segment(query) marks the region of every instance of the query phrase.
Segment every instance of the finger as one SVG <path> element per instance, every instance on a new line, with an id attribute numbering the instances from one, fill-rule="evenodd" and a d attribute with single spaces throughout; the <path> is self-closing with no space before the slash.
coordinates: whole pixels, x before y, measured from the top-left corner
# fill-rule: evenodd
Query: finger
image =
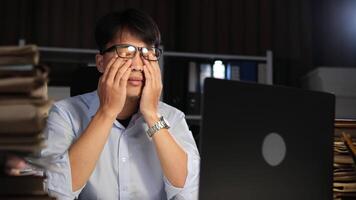
<path id="1" fill-rule="evenodd" d="M 97 92 L 98 96 L 101 92 L 101 83 L 103 78 L 103 74 L 102 77 L 101 75 L 98 81 Z"/>
<path id="2" fill-rule="evenodd" d="M 158 75 L 160 73 L 160 69 L 158 63 L 158 61 L 149 61 L 145 59 L 145 64 L 151 66 L 150 68 L 151 70 L 152 71 Z"/>
<path id="3" fill-rule="evenodd" d="M 102 78 L 103 76 L 102 81 L 105 81 L 107 78 L 108 73 L 112 65 L 116 60 L 118 57 L 116 54 L 115 56 L 111 58 L 111 59 L 105 68 L 104 72 L 102 76 Z"/>
<path id="4" fill-rule="evenodd" d="M 124 87 L 126 88 L 128 80 L 130 76 L 132 70 L 131 67 L 131 63 L 130 65 L 126 70 L 122 76 L 119 82 L 120 86 Z"/>
<path id="5" fill-rule="evenodd" d="M 160 71 L 158 71 L 154 65 L 150 62 L 146 60 L 144 62 L 147 68 L 147 71 L 150 73 L 151 77 L 151 82 L 152 82 L 151 84 L 155 87 L 157 87 L 160 83 Z"/>
<path id="6" fill-rule="evenodd" d="M 121 80 L 125 74 L 127 77 L 127 73 L 129 75 L 131 73 L 131 69 L 132 59 L 128 59 L 130 60 L 127 60 L 125 64 L 123 64 L 121 68 L 117 71 L 114 82 L 114 83 L 117 87 L 121 82 Z"/>
<path id="7" fill-rule="evenodd" d="M 162 84 L 162 76 L 160 67 L 158 62 L 156 61 L 152 61 L 151 64 L 156 71 L 157 81 L 157 83 Z"/>
<path id="8" fill-rule="evenodd" d="M 144 60 L 144 65 L 146 66 L 146 70 L 149 74 L 151 78 L 152 81 L 154 77 L 154 75 L 152 69 L 151 63 L 149 62 L 145 59 Z"/>
<path id="9" fill-rule="evenodd" d="M 156 56 L 153 54 L 149 54 L 149 59 L 153 61 L 156 60 L 157 60 L 157 56 Z"/>
<path id="10" fill-rule="evenodd" d="M 149 71 L 148 70 L 148 66 L 144 65 L 143 66 L 143 70 L 145 77 L 145 87 L 151 86 L 150 85 L 152 81 L 152 77 Z"/>
<path id="11" fill-rule="evenodd" d="M 117 58 L 115 62 L 112 65 L 108 74 L 107 80 L 106 81 L 110 83 L 113 83 L 115 81 L 115 77 L 116 77 L 118 71 L 124 66 L 127 61 L 119 57 L 120 58 Z"/>

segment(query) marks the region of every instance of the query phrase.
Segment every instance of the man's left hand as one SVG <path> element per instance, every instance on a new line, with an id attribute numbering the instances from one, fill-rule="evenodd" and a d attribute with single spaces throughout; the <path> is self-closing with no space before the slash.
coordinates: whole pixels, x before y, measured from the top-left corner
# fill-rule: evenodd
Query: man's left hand
<path id="1" fill-rule="evenodd" d="M 159 119 L 157 115 L 158 111 L 158 104 L 163 86 L 162 85 L 162 81 L 160 68 L 158 62 L 159 61 L 149 61 L 145 59 L 142 59 L 144 63 L 143 70 L 145 77 L 145 84 L 143 88 L 142 94 L 140 102 L 140 111 L 142 114 L 146 122 L 149 126 L 151 126 L 159 120 L 157 119 Z"/>

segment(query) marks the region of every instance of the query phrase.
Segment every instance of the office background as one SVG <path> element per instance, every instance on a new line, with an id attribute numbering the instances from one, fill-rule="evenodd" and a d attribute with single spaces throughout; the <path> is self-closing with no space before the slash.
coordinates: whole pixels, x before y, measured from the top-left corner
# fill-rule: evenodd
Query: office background
<path id="1" fill-rule="evenodd" d="M 110 11 L 133 7 L 141 9 L 150 14 L 158 24 L 161 30 L 164 48 L 169 51 L 249 55 L 264 55 L 267 49 L 273 50 L 274 83 L 279 84 L 299 87 L 301 77 L 311 70 L 319 66 L 356 66 L 356 0 L 343 0 L 339 1 L 329 0 L 222 0 L 153 0 L 149 1 L 143 0 L 63 0 L 59 1 L 37 0 L 2 0 L 0 4 L 0 45 L 17 45 L 20 39 L 25 39 L 26 43 L 34 43 L 40 46 L 68 47 L 73 48 L 95 48 L 92 29 L 97 18 Z"/>
<path id="2" fill-rule="evenodd" d="M 93 32 L 96 20 L 108 12 L 132 7 L 140 9 L 150 14 L 157 23 L 162 33 L 163 46 L 166 52 L 194 52 L 206 54 L 248 55 L 253 57 L 264 58 L 268 49 L 273 53 L 273 84 L 300 87 L 308 81 L 323 91 L 332 92 L 336 95 L 336 117 L 356 119 L 356 0 L 51 0 L 0 0 L 0 45 L 17 45 L 21 43 L 36 44 L 41 47 L 94 50 L 95 46 Z M 207 62 L 214 63 L 213 59 L 209 60 L 198 58 L 192 62 L 188 58 L 178 59 L 172 56 L 165 60 L 164 66 L 169 84 L 164 85 L 165 101 L 186 113 L 186 118 L 195 140 L 199 145 L 201 116 L 199 103 L 201 96 L 200 90 L 188 91 L 191 65 L 198 69 Z M 87 67 L 88 62 L 77 59 L 78 63 L 71 63 L 65 60 L 61 63 L 47 63 L 51 69 L 49 86 L 61 86 L 59 94 L 69 95 L 68 89 L 74 81 L 78 88 L 87 87 L 95 88 L 96 84 L 93 80 L 97 78 L 96 69 Z M 345 150 L 345 146 L 339 142 L 341 131 L 347 131 L 356 137 L 355 121 L 336 121 L 335 138 L 337 148 Z M 89 77 L 76 69 L 90 69 L 93 73 Z M 338 176 L 341 185 L 345 179 L 350 180 L 348 176 Z M 355 169 L 350 156 L 348 170 Z M 95 51 L 90 51 L 91 62 L 93 62 Z M 70 58 L 71 51 L 60 58 Z M 309 73 L 316 69 L 323 69 L 313 74 Z M 254 66 L 260 67 L 259 60 Z M 351 180 L 356 180 L 354 173 Z M 340 154 L 342 160 L 345 154 Z M 345 71 L 338 73 L 340 69 Z"/>

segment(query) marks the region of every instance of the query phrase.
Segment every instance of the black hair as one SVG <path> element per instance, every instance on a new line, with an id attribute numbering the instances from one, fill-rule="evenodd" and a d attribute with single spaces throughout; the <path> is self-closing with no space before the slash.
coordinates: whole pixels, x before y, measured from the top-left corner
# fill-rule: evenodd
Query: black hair
<path id="1" fill-rule="evenodd" d="M 101 51 L 105 49 L 106 44 L 114 38 L 117 33 L 121 34 L 125 31 L 127 31 L 131 34 L 140 39 L 145 43 L 157 47 L 161 44 L 161 39 L 160 32 L 157 25 L 151 17 L 145 13 L 140 11 L 132 8 L 117 12 L 112 12 L 102 17 L 97 21 L 95 29 L 95 39 L 99 50 Z"/>

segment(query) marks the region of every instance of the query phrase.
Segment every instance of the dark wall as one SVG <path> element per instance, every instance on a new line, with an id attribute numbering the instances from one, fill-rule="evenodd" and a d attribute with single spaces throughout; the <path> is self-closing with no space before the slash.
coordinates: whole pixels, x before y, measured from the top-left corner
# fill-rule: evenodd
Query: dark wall
<path id="1" fill-rule="evenodd" d="M 99 17 L 113 10 L 118 10 L 130 7 L 135 7 L 143 10 L 151 15 L 157 22 L 163 34 L 164 39 L 170 47 L 175 45 L 169 41 L 174 41 L 175 15 L 174 11 L 175 5 L 175 1 L 154 0 L 150 1 L 144 0 L 132 0 L 128 1 L 120 0 L 60 0 L 56 1 L 40 0 L 5 0 L 0 2 L 0 19 L 1 33 L 0 44 L 17 44 L 19 38 L 25 38 L 28 43 L 36 43 L 42 46 L 53 46 L 83 48 L 95 48 L 93 33 L 95 22 Z"/>
<path id="2" fill-rule="evenodd" d="M 352 0 L 337 1 L 333 0 L 203 0 L 132 0 L 128 1 L 118 0 L 61 0 L 56 1 L 40 0 L 1 0 L 0 5 L 0 45 L 17 44 L 19 38 L 25 38 L 27 43 L 35 43 L 41 46 L 52 46 L 82 48 L 95 48 L 92 31 L 96 19 L 109 11 L 131 7 L 135 7 L 143 10 L 150 14 L 156 21 L 161 29 L 163 41 L 166 50 L 177 51 L 256 55 L 264 55 L 267 49 L 271 49 L 274 54 L 274 81 L 278 84 L 298 86 L 300 77 L 315 66 L 323 65 L 356 66 L 356 47 L 355 43 L 356 23 L 356 1 Z"/>
<path id="3" fill-rule="evenodd" d="M 313 6 L 315 11 L 313 24 L 314 30 L 313 34 L 314 40 L 314 64 L 317 66 L 323 65 L 340 66 L 356 66 L 356 0 L 342 0 L 338 1 L 330 0 L 315 0 Z"/>

